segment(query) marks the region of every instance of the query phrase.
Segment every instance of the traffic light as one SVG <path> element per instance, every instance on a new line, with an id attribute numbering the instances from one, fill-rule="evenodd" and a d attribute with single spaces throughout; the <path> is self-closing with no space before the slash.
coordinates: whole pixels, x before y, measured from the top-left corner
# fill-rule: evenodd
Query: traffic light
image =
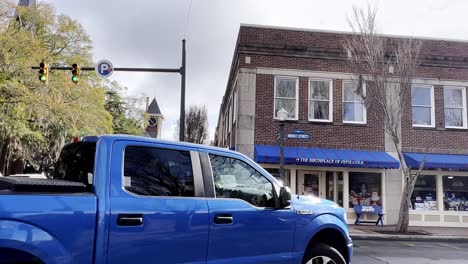
<path id="1" fill-rule="evenodd" d="M 39 72 L 39 80 L 45 83 L 48 81 L 48 70 L 49 68 L 47 63 L 41 62 L 39 66 L 40 68 L 38 74 Z"/>
<path id="2" fill-rule="evenodd" d="M 71 80 L 76 84 L 78 83 L 80 74 L 80 68 L 78 64 L 74 63 L 72 66 L 72 75 Z"/>

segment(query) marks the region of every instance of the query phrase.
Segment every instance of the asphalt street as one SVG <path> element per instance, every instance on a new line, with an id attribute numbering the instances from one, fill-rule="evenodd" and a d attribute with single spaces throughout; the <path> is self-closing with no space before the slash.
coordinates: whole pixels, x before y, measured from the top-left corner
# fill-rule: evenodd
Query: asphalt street
<path id="1" fill-rule="evenodd" d="M 352 262 L 354 264 L 434 264 L 438 263 L 449 264 L 464 264 L 468 263 L 468 243 L 449 243 L 429 242 L 397 241 L 378 241 L 354 240 L 354 256 Z"/>

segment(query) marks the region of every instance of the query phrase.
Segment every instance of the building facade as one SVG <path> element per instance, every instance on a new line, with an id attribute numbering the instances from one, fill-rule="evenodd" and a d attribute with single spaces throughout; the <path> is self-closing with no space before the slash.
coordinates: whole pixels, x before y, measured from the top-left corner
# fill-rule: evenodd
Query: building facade
<path id="1" fill-rule="evenodd" d="M 397 224 L 403 181 L 394 145 L 384 130 L 383 118 L 374 106 L 366 107 L 355 91 L 356 83 L 343 49 L 343 43 L 349 33 L 266 27 L 262 26 L 241 25 L 225 94 L 222 101 L 215 138 L 215 145 L 234 149 L 252 158 L 274 175 L 279 173 L 279 150 L 278 141 L 279 123 L 284 122 L 285 137 L 285 177 L 280 179 L 296 194 L 309 194 L 333 200 L 348 210 L 348 221 L 353 224 L 355 217 L 353 205 L 380 205 L 386 215 L 385 224 Z M 413 193 L 410 224 L 434 226 L 468 226 L 468 151 L 467 102 L 466 91 L 468 84 L 468 42 L 431 39 L 422 39 L 423 43 L 420 62 L 403 116 L 401 129 L 405 159 L 414 174 L 423 163 L 424 168 Z M 279 120 L 278 113 L 282 109 L 288 113 L 285 121 Z"/>

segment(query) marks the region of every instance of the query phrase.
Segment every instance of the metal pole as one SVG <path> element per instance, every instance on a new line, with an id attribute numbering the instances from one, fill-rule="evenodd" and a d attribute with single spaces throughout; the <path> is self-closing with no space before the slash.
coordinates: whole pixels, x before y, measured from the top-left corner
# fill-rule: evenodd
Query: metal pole
<path id="1" fill-rule="evenodd" d="M 285 179 L 284 170 L 284 125 L 286 125 L 282 122 L 279 123 L 280 131 L 280 176 L 284 179 Z"/>
<path id="2" fill-rule="evenodd" d="M 184 141 L 185 129 L 185 91 L 186 71 L 186 53 L 185 44 L 186 40 L 184 38 L 182 41 L 182 66 L 180 70 L 181 76 L 181 96 L 180 115 L 179 136 L 179 141 Z"/>

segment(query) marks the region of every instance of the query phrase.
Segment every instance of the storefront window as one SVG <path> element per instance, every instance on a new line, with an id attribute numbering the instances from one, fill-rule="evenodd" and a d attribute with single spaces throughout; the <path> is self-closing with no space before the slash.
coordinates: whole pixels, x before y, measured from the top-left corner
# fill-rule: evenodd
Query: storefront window
<path id="1" fill-rule="evenodd" d="M 354 205 L 382 205 L 381 178 L 381 173 L 355 172 L 349 172 L 349 191 L 350 199 L 349 197 L 350 208 L 354 207 Z"/>
<path id="2" fill-rule="evenodd" d="M 339 206 L 343 206 L 343 173 L 341 172 L 337 172 L 327 171 L 326 174 L 326 199 L 333 201 L 335 201 Z M 335 186 L 335 182 L 336 180 L 336 184 Z M 336 189 L 336 193 L 335 195 L 335 191 Z"/>
<path id="3" fill-rule="evenodd" d="M 468 177 L 458 176 L 443 176 L 443 190 L 444 196 L 443 200 L 444 204 L 444 211 L 468 211 L 468 201 L 467 203 L 468 195 Z"/>
<path id="4" fill-rule="evenodd" d="M 420 175 L 417 180 L 412 194 L 411 201 L 413 210 L 438 210 L 437 206 L 436 187 L 436 176 L 430 175 Z"/>
<path id="5" fill-rule="evenodd" d="M 290 187 L 290 171 L 289 169 L 285 169 L 285 177 L 281 177 L 279 168 L 263 168 L 268 172 L 280 182 L 283 183 L 284 186 Z"/>

